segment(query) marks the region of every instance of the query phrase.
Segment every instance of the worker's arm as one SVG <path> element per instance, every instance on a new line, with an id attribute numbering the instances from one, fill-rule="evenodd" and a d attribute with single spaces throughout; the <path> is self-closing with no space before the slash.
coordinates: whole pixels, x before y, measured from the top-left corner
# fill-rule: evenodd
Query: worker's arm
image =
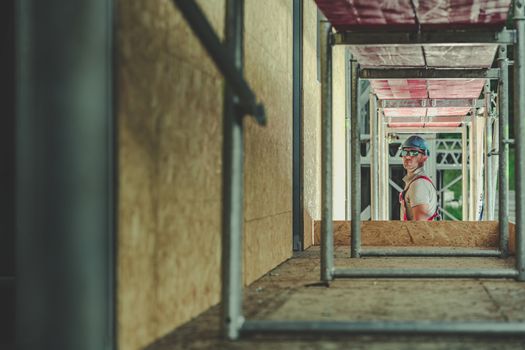
<path id="1" fill-rule="evenodd" d="M 413 220 L 426 221 L 430 216 L 428 212 L 429 210 L 429 205 L 427 204 L 421 204 L 412 207 L 413 219 Z"/>

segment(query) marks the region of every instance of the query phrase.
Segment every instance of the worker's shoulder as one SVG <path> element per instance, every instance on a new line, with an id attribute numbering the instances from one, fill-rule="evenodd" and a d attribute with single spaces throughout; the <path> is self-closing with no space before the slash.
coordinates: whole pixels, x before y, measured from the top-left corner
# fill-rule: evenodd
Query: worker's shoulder
<path id="1" fill-rule="evenodd" d="M 431 179 L 425 175 L 423 176 L 418 177 L 412 181 L 411 187 L 433 187 L 433 184 Z"/>
<path id="2" fill-rule="evenodd" d="M 417 181 L 432 182 L 432 180 L 428 175 L 422 174 L 417 176 L 416 176 L 413 181 Z"/>

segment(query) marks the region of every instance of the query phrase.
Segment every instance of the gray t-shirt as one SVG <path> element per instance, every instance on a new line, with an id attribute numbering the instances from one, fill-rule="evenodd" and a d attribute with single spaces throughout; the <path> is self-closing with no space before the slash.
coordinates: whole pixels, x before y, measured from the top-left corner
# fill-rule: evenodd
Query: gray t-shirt
<path id="1" fill-rule="evenodd" d="M 421 178 L 414 181 L 410 184 L 411 181 L 415 178 L 422 175 L 427 176 L 424 172 L 423 168 L 419 168 L 412 174 L 408 174 L 402 179 L 405 183 L 405 191 L 409 183 L 410 186 L 405 194 L 405 205 L 407 209 L 407 220 L 413 220 L 413 216 L 412 207 L 423 204 L 428 204 L 428 213 L 430 218 L 437 210 L 437 195 L 433 184 L 426 180 Z M 401 207 L 401 220 L 404 216 L 404 209 L 402 204 Z"/>

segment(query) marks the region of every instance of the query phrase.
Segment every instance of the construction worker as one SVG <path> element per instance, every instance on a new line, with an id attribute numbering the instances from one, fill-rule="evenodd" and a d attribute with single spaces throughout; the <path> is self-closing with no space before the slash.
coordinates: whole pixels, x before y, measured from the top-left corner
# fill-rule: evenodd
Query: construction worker
<path id="1" fill-rule="evenodd" d="M 432 221 L 439 216 L 438 210 L 437 193 L 432 181 L 424 172 L 423 165 L 430 155 L 430 151 L 426 142 L 422 137 L 414 135 L 406 139 L 401 146 L 401 155 L 403 162 L 403 167 L 406 169 L 407 173 L 403 180 L 405 184 L 404 190 L 400 193 L 401 215 L 402 220 L 409 220 Z"/>

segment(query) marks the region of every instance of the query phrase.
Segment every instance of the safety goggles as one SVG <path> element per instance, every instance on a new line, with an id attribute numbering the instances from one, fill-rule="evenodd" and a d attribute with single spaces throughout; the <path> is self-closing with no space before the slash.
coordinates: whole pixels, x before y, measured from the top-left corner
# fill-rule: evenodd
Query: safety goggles
<path id="1" fill-rule="evenodd" d="M 413 157 L 418 155 L 419 154 L 424 154 L 424 152 L 419 150 L 401 150 L 400 155 L 402 157 L 408 156 L 412 156 Z"/>

